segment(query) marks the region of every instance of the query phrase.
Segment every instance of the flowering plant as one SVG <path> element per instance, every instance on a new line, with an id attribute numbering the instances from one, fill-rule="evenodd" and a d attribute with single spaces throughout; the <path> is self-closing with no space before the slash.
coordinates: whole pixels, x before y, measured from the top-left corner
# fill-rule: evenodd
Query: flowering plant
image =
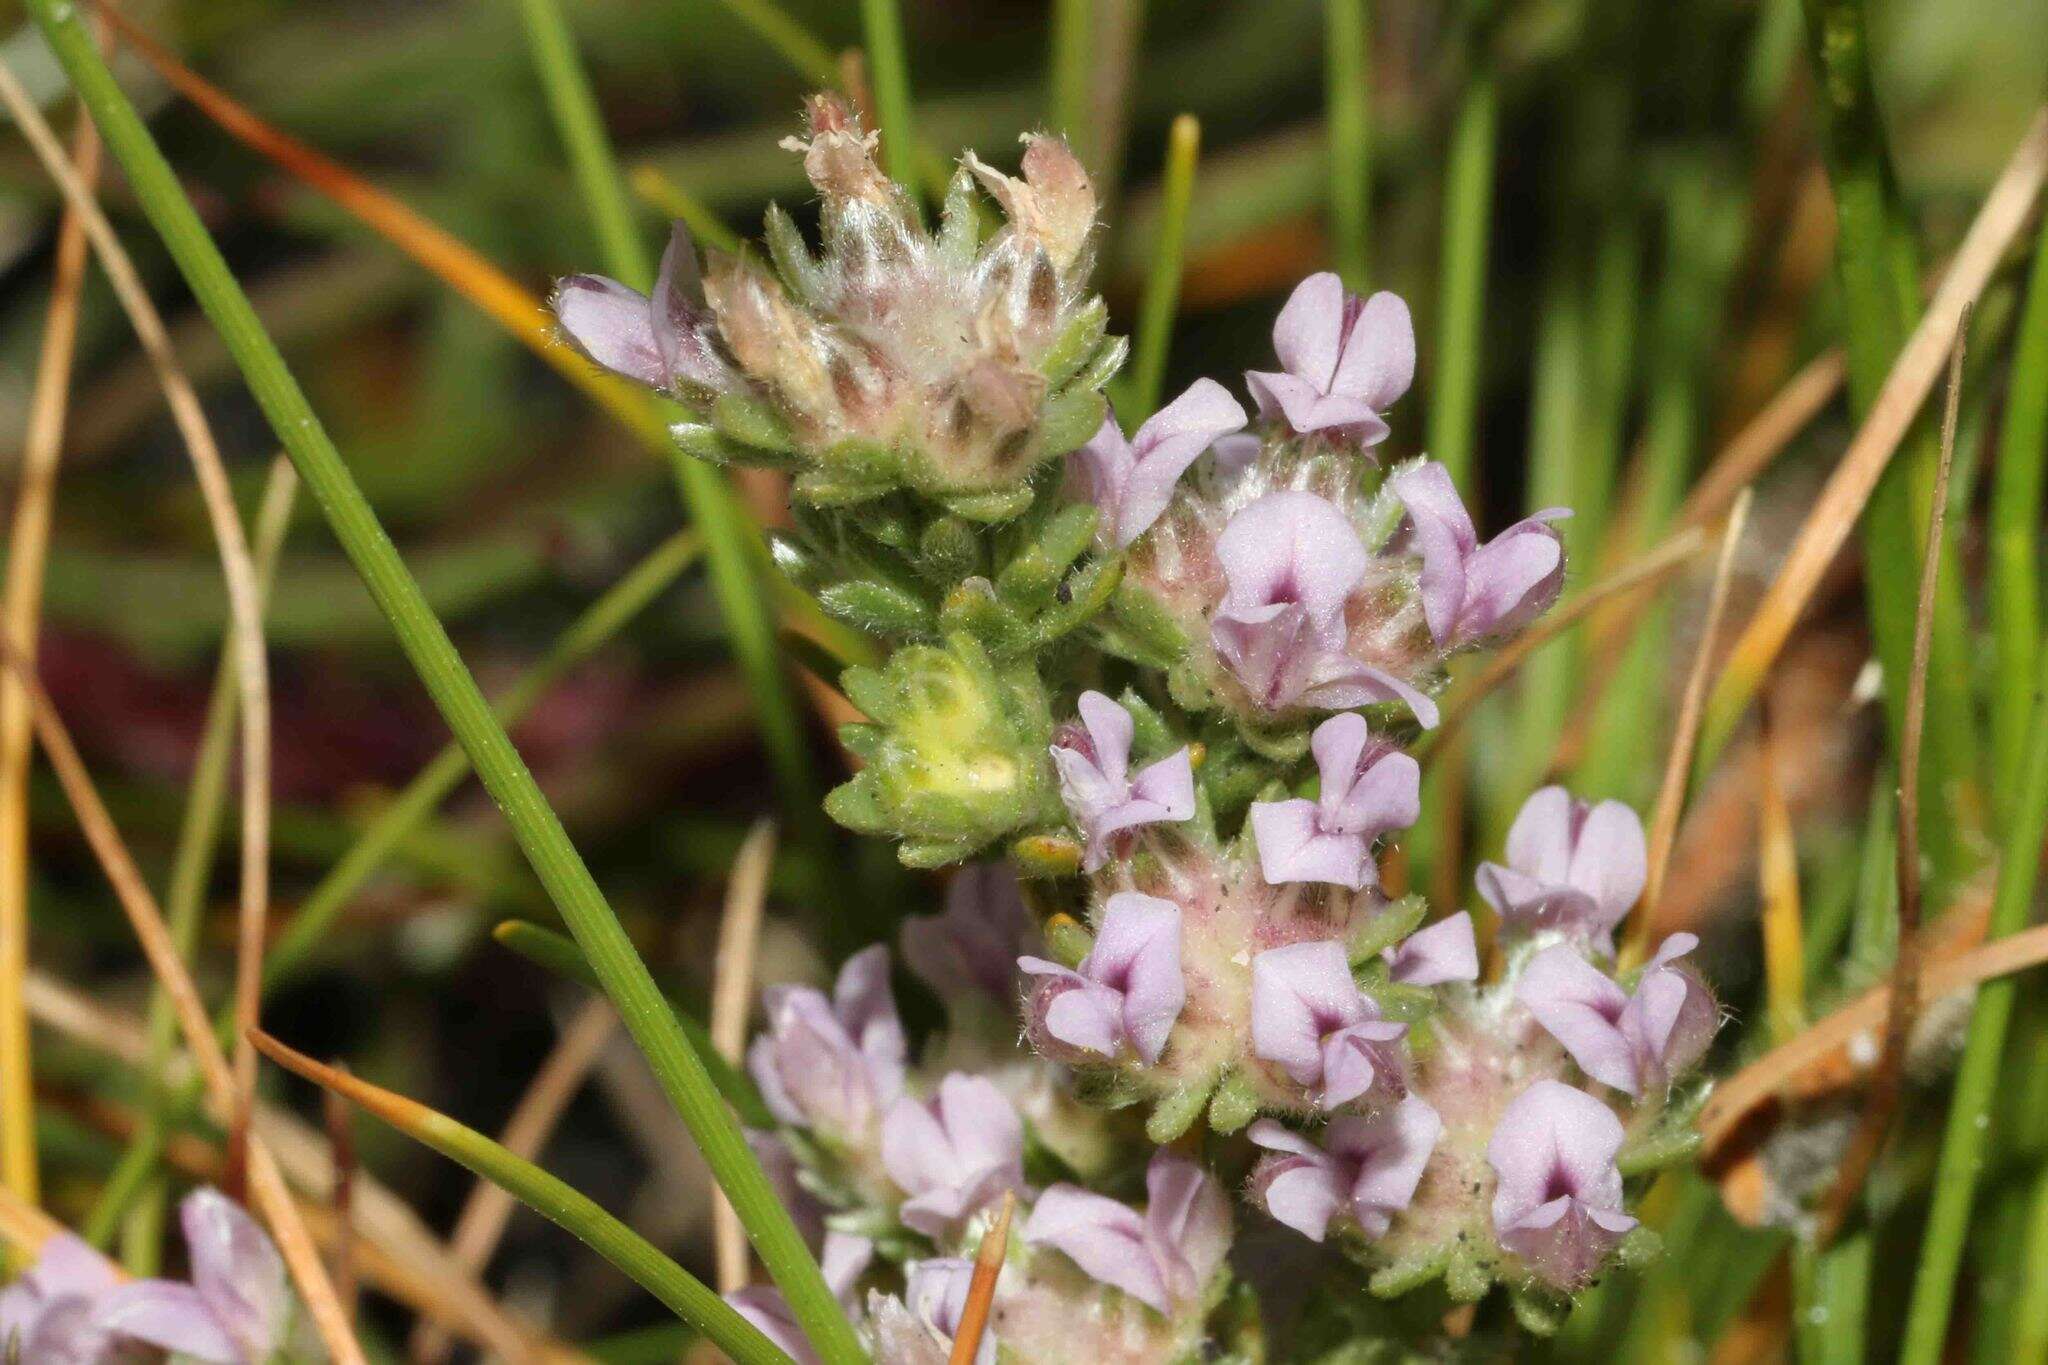
<path id="1" fill-rule="evenodd" d="M 1387 453 L 1416 359 L 1408 308 L 1389 292 L 1359 299 L 1328 273 L 1301 282 L 1273 327 L 1279 369 L 1245 375 L 1251 409 L 1208 378 L 1134 424 L 1108 408 L 1103 391 L 1124 355 L 1087 283 L 1097 210 L 1087 174 L 1058 138 L 1029 137 L 1017 177 L 968 155 L 929 231 L 847 107 L 819 96 L 796 149 L 820 198 L 821 254 L 771 212 L 764 256 L 697 255 L 678 228 L 651 299 L 594 276 L 563 280 L 554 303 L 564 334 L 596 362 L 692 405 L 675 437 L 692 455 L 790 470 L 794 529 L 776 540 L 776 559 L 832 613 L 887 644 L 886 661 L 840 680 L 863 719 L 841 732 L 860 769 L 827 803 L 843 825 L 894 842 L 912 868 L 954 867 L 944 914 L 904 925 L 904 957 L 947 1006 L 948 1027 L 914 1056 L 891 995 L 888 946 L 855 955 L 831 992 L 774 986 L 748 1067 L 776 1123 L 752 1137 L 817 1246 L 830 1281 L 886 1362 L 946 1360 L 961 1319 L 972 1257 L 1005 1200 L 1027 1210 L 994 1287 L 982 1359 L 1172 1361 L 1252 1347 L 1244 1336 L 1259 1267 L 1231 1265 L 1232 1238 L 1259 1216 L 1340 1253 L 1326 1273 L 1375 1296 L 1477 1302 L 1499 1286 L 1525 1328 L 1551 1331 L 1576 1292 L 1655 1246 L 1629 1209 L 1629 1182 L 1683 1155 L 1719 1010 L 1675 934 L 1638 973 L 1617 970 L 1612 933 L 1645 884 L 1644 834 L 1634 811 L 1547 788 L 1531 797 L 1476 889 L 1497 929 L 1483 955 L 1471 915 L 1390 888 L 1379 855 L 1421 816 L 1421 768 L 1405 747 L 1432 727 L 1452 656 L 1510 638 L 1554 602 L 1566 568 L 1552 508 L 1483 541 L 1444 467 Z M 808 1350 L 776 1292 L 749 1288 L 733 1302 L 793 1356 Z M 976 186 L 1004 213 L 982 238 Z"/>

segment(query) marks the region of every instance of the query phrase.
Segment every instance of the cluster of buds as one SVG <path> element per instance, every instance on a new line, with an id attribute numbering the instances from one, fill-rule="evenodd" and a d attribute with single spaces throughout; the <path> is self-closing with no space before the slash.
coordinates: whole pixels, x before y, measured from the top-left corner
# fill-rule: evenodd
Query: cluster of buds
<path id="1" fill-rule="evenodd" d="M 202 1365 L 290 1365 L 326 1359 L 291 1292 L 282 1260 L 268 1236 L 241 1208 L 216 1190 L 202 1188 L 188 1196 L 179 1208 L 191 1274 L 188 1281 L 150 1280 L 127 1282 L 110 1262 L 74 1235 L 60 1233 L 44 1245 L 32 1269 L 0 1294 L 0 1358 L 38 1365 L 141 1365 L 169 1353 L 174 1360 Z"/>
<path id="2" fill-rule="evenodd" d="M 1554 508 L 1482 540 L 1445 467 L 1421 457 L 1382 464 L 1389 412 L 1412 384 L 1417 350 L 1406 304 L 1390 293 L 1357 298 L 1329 273 L 1302 282 L 1276 319 L 1277 369 L 1246 374 L 1248 405 L 1205 378 L 1127 431 L 1100 394 L 1122 355 L 1086 282 L 1095 205 L 1084 174 L 1057 139 L 1029 137 L 1017 179 L 966 155 L 935 234 L 875 164 L 873 142 L 836 101 L 818 99 L 799 149 L 822 200 L 822 254 L 771 212 L 767 261 L 714 258 L 705 272 L 678 236 L 651 302 L 600 279 L 566 281 L 556 299 L 564 330 L 595 359 L 689 403 L 701 418 L 676 430 L 685 450 L 794 470 L 794 530 L 773 543 L 780 567 L 889 651 L 881 666 L 848 670 L 842 688 L 865 719 L 842 733 L 861 770 L 827 800 L 842 825 L 895 842 L 906 864 L 957 871 L 942 914 L 905 925 L 904 958 L 945 1004 L 947 1024 L 914 1054 L 891 1000 L 884 946 L 853 957 L 832 990 L 772 990 L 750 1068 L 777 1126 L 754 1141 L 884 1365 L 949 1360 L 975 1249 L 1000 1204 L 1024 1210 L 995 1291 L 983 1360 L 1171 1362 L 1209 1352 L 1233 1286 L 1231 1184 L 1274 1221 L 1344 1252 L 1382 1296 L 1433 1285 L 1466 1302 L 1504 1285 L 1522 1322 L 1546 1329 L 1593 1277 L 1654 1241 L 1627 1210 L 1626 1180 L 1686 1154 L 1702 1087 L 1687 1080 L 1717 1030 L 1718 1008 L 1674 935 L 1638 970 L 1617 963 L 1613 931 L 1642 893 L 1646 853 L 1637 815 L 1549 788 L 1532 797 L 1475 887 L 1493 931 L 1483 954 L 1472 913 L 1386 892 L 1378 874 L 1381 843 L 1420 819 L 1420 767 L 1402 743 L 1434 725 L 1451 657 L 1511 636 L 1554 603 L 1564 576 Z M 773 1291 L 745 1291 L 736 1302 L 800 1359 L 803 1345 Z M 984 241 L 973 201 L 979 184 L 1005 218 Z"/>

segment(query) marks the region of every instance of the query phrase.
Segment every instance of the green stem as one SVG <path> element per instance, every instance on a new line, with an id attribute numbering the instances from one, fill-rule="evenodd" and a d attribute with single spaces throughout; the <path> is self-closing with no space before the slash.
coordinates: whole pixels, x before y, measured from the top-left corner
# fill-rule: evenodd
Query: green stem
<path id="1" fill-rule="evenodd" d="M 703 535 L 713 591 L 755 706 L 780 794 L 795 827 L 811 838 L 823 834 L 804 726 L 777 647 L 775 629 L 757 571 L 763 563 L 756 534 L 723 474 L 678 454 L 674 458 L 681 496 L 692 522 Z M 597 228 L 606 268 L 622 281 L 643 291 L 652 287 L 655 272 L 646 246 L 633 227 L 630 198 L 557 0 L 521 0 L 532 56 L 585 202 Z"/>
<path id="2" fill-rule="evenodd" d="M 1082 148 L 1087 132 L 1088 87 L 1093 31 L 1094 0 L 1053 0 L 1050 28 L 1048 107 L 1051 127 L 1078 150 Z"/>
<path id="3" fill-rule="evenodd" d="M 1200 123 L 1192 114 L 1177 116 L 1171 128 L 1162 181 L 1161 213 L 1136 328 L 1135 356 L 1125 405 L 1120 415 L 1127 428 L 1145 420 L 1159 405 L 1183 272 L 1186 225 L 1200 147 Z"/>
<path id="4" fill-rule="evenodd" d="M 882 160 L 890 176 L 905 186 L 916 185 L 917 159 L 909 77 L 900 6 L 896 0 L 861 0 L 861 13 L 869 76 L 881 139 Z"/>
<path id="5" fill-rule="evenodd" d="M 1977 1180 L 1984 1163 L 1985 1121 L 1990 1112 L 2018 982 L 2009 977 L 1985 983 L 1979 989 L 1955 1083 L 1934 1180 L 1932 1201 L 1902 1340 L 1901 1365 L 1938 1365 L 1947 1333 L 1955 1279 L 1968 1231 Z M 2008 809 L 1987 940 L 2009 935 L 2027 924 L 2038 879 L 2044 830 L 2048 828 L 2048 667 L 2030 689 L 2036 699 L 2026 736 L 2021 782 Z"/>
<path id="6" fill-rule="evenodd" d="M 1367 279 L 1370 182 L 1370 126 L 1367 16 L 1364 0 L 1325 0 L 1325 107 L 1330 146 L 1330 223 L 1337 271 L 1349 289 L 1363 290 Z"/>
<path id="7" fill-rule="evenodd" d="M 1991 709 L 1993 797 L 2001 813 L 2012 797 L 2029 709 L 2026 685 L 2034 670 L 2034 650 L 2039 631 L 2039 576 L 2044 457 L 2048 457 L 2048 222 L 2044 222 L 2041 240 L 2036 248 L 2010 378 L 1990 506 L 1989 609 L 1995 659 Z"/>
<path id="8" fill-rule="evenodd" d="M 831 1365 L 865 1359 L 855 1334 L 705 1069 L 676 1024 L 656 983 L 388 537 L 146 128 L 104 62 L 70 0 L 29 0 L 29 10 L 128 176 L 133 192 L 239 366 L 246 382 L 408 656 L 586 955 L 679 1114 L 817 1351 Z"/>

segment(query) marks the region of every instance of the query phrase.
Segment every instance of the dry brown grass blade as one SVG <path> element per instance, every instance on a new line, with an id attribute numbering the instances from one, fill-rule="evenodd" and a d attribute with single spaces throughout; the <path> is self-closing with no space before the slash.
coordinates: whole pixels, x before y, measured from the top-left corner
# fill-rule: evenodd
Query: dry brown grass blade
<path id="1" fill-rule="evenodd" d="M 1927 685 L 1935 596 L 1943 543 L 1970 312 L 1965 305 L 1952 342 L 1936 478 L 1932 498 L 1918 598 L 1900 754 L 1896 864 L 1898 895 L 1897 944 L 1882 1049 L 1859 1123 L 1830 1190 L 1822 1202 L 1816 1232 L 1817 1244 L 1826 1246 L 1845 1223 L 1883 1147 L 1899 1101 L 1907 1046 L 1917 1008 L 1921 955 L 1920 785 Z"/>
<path id="2" fill-rule="evenodd" d="M 973 1365 L 988 1323 L 1007 1248 L 1010 1225 L 1016 1202 L 1015 1191 L 1005 1192 L 1001 1206 L 984 1234 L 978 1250 L 967 1297 L 949 1360 L 949 1365 Z"/>
<path id="3" fill-rule="evenodd" d="M 50 1238 L 62 1232 L 63 1228 L 39 1208 L 0 1185 L 0 1242 L 27 1258 L 33 1258 Z"/>
<path id="4" fill-rule="evenodd" d="M 16 502 L 9 529 L 5 587 L 0 592 L 0 632 L 24 657 L 35 658 L 52 510 L 68 412 L 80 299 L 87 260 L 85 227 L 77 210 L 67 207 L 58 226 L 50 297 L 22 449 Z M 23 987 L 29 960 L 28 861 L 28 779 L 32 753 L 31 724 L 24 694 L 10 677 L 0 677 L 0 1183 L 33 1205 L 39 1196 L 30 1041 Z M 91 119 L 80 116 L 68 160 L 82 184 L 97 182 L 101 147 Z"/>
<path id="5" fill-rule="evenodd" d="M 587 999 L 568 1024 L 512 1113 L 498 1141 L 508 1150 L 525 1159 L 535 1159 L 617 1028 L 618 1018 L 608 999 L 598 994 Z M 465 1274 L 479 1275 L 489 1263 L 516 1204 L 510 1194 L 490 1181 L 478 1180 L 461 1210 L 449 1239 L 449 1252 Z M 411 1336 L 411 1359 L 426 1365 L 446 1359 L 451 1345 L 450 1334 L 440 1322 L 422 1322 Z"/>
<path id="6" fill-rule="evenodd" d="M 1794 824 L 1781 777 L 1780 734 L 1766 707 L 1758 758 L 1758 864 L 1768 1037 L 1775 1043 L 1787 1041 L 1804 1027 L 1804 988 L 1803 919 Z"/>
<path id="7" fill-rule="evenodd" d="M 739 1063 L 742 1055 L 762 921 L 776 847 L 775 823 L 764 819 L 755 823 L 735 856 L 723 904 L 708 1025 L 713 1045 L 728 1062 Z M 745 1230 L 722 1191 L 714 1193 L 713 1216 L 717 1288 L 722 1295 L 744 1287 L 749 1278 L 750 1253 Z"/>
<path id="8" fill-rule="evenodd" d="M 324 1095 L 323 1113 L 333 1171 L 330 1204 L 336 1231 L 330 1257 L 337 1298 L 349 1322 L 355 1322 L 359 1298 L 355 1256 L 354 1183 L 357 1165 L 351 1111 L 344 1101 L 330 1092 Z"/>
<path id="9" fill-rule="evenodd" d="M 107 812 L 63 722 L 28 666 L 1 641 L 0 663 L 13 672 L 28 697 L 37 738 L 155 974 L 173 1004 L 182 1033 L 204 1081 L 209 1103 L 218 1121 L 229 1122 L 238 1108 L 238 1093 L 232 1071 L 215 1035 L 202 1000 L 173 942 L 161 912 Z M 334 1365 L 367 1365 L 349 1327 L 326 1271 L 274 1158 L 262 1141 L 249 1142 L 249 1185 Z"/>
<path id="10" fill-rule="evenodd" d="M 1825 1094 L 1855 1080 L 1858 1071 L 1837 1065 L 1853 1039 L 1881 1026 L 1891 1004 L 1889 985 L 1873 988 L 1749 1064 L 1718 1085 L 1701 1112 L 1704 1162 L 1713 1163 L 1748 1117 L 1779 1096 L 1792 1092 L 1798 1099 Z M 1918 992 L 1920 1009 L 1952 993 L 2048 961 L 2048 924 L 1962 950 L 1930 949 Z M 1970 906 L 1950 909 L 1940 922 L 1959 917 L 1974 920 L 1974 932 L 1982 934 L 1983 893 L 1975 892 Z"/>
<path id="11" fill-rule="evenodd" d="M 270 712 L 267 661 L 264 647 L 262 595 L 249 543 L 220 452 L 196 393 L 172 352 L 167 330 L 136 269 L 86 183 L 65 158 L 55 136 L 14 74 L 0 65 L 0 94 L 22 133 L 79 218 L 100 259 L 101 265 L 159 380 L 168 408 L 189 455 L 218 550 L 230 606 L 241 732 L 241 856 L 235 1003 L 239 1040 L 258 1021 L 268 900 L 270 797 Z M 253 1099 L 257 1063 L 252 1049 L 238 1040 L 233 1060 L 238 1099 L 231 1126 L 238 1158 Z M 240 1162 L 231 1160 L 228 1189 L 240 1198 Z"/>
<path id="12" fill-rule="evenodd" d="M 1733 574 L 1735 554 L 1745 530 L 1752 498 L 1746 487 L 1737 497 L 1725 528 L 1696 655 L 1682 696 L 1666 766 L 1649 831 L 1647 878 L 1643 897 L 1619 958 L 1623 971 L 1644 961 L 1656 931 L 1656 911 L 1680 819 L 1711 664 Z"/>
<path id="13" fill-rule="evenodd" d="M 361 1275 L 375 1288 L 504 1360 L 582 1361 L 579 1353 L 516 1318 L 461 1269 L 410 1207 L 367 1172 L 358 1171 L 353 1181 L 352 1212 L 359 1237 L 355 1247 Z M 143 1023 L 93 1000 L 42 973 L 30 973 L 30 1003 L 37 1022 L 130 1067 L 148 1066 L 150 1047 Z M 327 1210 L 315 1201 L 319 1191 L 331 1188 L 336 1175 L 330 1144 L 321 1132 L 289 1113 L 259 1104 L 253 1128 L 302 1197 L 315 1238 L 331 1248 L 338 1233 Z M 217 1179 L 225 1167 L 219 1151 L 194 1139 L 175 1135 L 168 1153 L 173 1165 L 198 1178 Z M 133 1111 L 94 1099 L 88 1116 L 95 1124 L 123 1141 L 132 1138 L 138 1120 Z M 164 1075 L 175 1083 L 190 1072 L 189 1058 L 179 1052 Z"/>
<path id="14" fill-rule="evenodd" d="M 1710 700 L 1705 730 L 1709 749 L 1719 749 L 1791 633 L 1826 570 L 1848 538 L 1881 475 L 1940 374 L 1964 310 L 1979 297 L 2000 259 L 2028 220 L 2048 172 L 2048 107 L 2037 112 L 1982 206 L 1921 319 L 1893 365 L 1869 413 L 1819 495 L 1782 566 L 1723 667 Z"/>

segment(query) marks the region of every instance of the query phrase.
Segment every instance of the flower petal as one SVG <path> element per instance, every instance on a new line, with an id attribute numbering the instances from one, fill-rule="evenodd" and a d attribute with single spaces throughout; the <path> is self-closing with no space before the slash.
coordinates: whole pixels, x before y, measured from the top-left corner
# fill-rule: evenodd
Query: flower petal
<path id="1" fill-rule="evenodd" d="M 600 366 L 651 387 L 664 388 L 669 378 L 654 331 L 649 299 L 617 281 L 597 275 L 573 275 L 559 281 L 551 304 L 564 334 L 587 357 Z"/>
<path id="2" fill-rule="evenodd" d="M 1472 919 L 1468 912 L 1460 911 L 1420 930 L 1383 954 L 1390 980 L 1398 984 L 1418 986 L 1431 986 L 1454 981 L 1475 981 L 1478 976 L 1478 963 Z"/>
<path id="3" fill-rule="evenodd" d="M 1330 386 L 1331 391 L 1359 399 L 1381 413 L 1406 392 L 1412 383 L 1416 365 L 1416 344 L 1410 311 L 1401 297 L 1383 290 L 1370 296 L 1359 310 L 1344 343 Z"/>

